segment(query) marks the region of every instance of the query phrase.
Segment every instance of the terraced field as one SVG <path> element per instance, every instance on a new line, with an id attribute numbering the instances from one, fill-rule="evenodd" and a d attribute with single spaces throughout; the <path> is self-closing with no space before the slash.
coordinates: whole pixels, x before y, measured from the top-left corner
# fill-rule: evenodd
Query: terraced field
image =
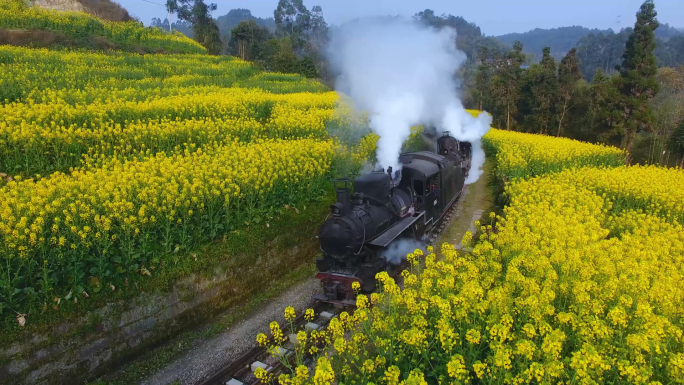
<path id="1" fill-rule="evenodd" d="M 14 309 L 36 310 L 67 294 L 82 296 L 101 287 L 119 287 L 129 280 L 141 279 L 168 264 L 169 256 L 242 228 L 267 225 L 284 207 L 304 205 L 324 193 L 335 170 L 356 168 L 375 151 L 373 135 L 352 148 L 344 145 L 327 130 L 344 131 L 353 117 L 343 113 L 336 94 L 319 83 L 295 75 L 265 74 L 239 59 L 198 55 L 141 55 L 125 53 L 99 54 L 1 46 L 0 51 L 0 81 L 3 102 L 0 107 L 0 214 L 1 218 L 0 311 Z"/>

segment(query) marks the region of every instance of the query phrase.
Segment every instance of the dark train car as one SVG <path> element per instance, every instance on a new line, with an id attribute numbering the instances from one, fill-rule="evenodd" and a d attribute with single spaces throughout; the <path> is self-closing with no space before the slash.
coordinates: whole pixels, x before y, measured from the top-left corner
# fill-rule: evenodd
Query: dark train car
<path id="1" fill-rule="evenodd" d="M 379 272 L 391 268 L 390 264 L 381 256 L 381 252 L 399 237 L 424 241 L 440 222 L 448 210 L 459 197 L 463 188 L 466 175 L 470 167 L 470 143 L 457 141 L 447 132 L 437 140 L 437 152 L 422 151 L 402 154 L 399 159 L 403 167 L 393 175 L 391 168 L 386 172 L 382 170 L 360 176 L 353 181 L 353 195 L 349 187 L 349 180 L 336 180 L 337 201 L 331 208 L 331 215 L 320 227 L 318 237 L 323 255 L 317 259 L 318 277 L 321 281 L 325 293 L 315 296 L 317 300 L 341 304 L 353 304 L 355 295 L 351 288 L 352 282 L 359 282 L 364 292 L 372 292 L 375 288 L 375 275 Z"/>

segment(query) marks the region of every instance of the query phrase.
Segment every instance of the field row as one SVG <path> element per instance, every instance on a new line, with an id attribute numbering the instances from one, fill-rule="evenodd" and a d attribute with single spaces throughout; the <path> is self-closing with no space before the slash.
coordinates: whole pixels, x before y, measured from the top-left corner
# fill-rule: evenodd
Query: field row
<path id="1" fill-rule="evenodd" d="M 102 281 L 119 281 L 132 274 L 139 274 L 142 268 L 158 267 L 165 257 L 178 248 L 185 249 L 240 227 L 258 223 L 265 224 L 285 205 L 299 204 L 321 195 L 326 186 L 334 155 L 334 146 L 332 141 L 302 140 L 268 140 L 247 144 L 234 142 L 169 156 L 161 153 L 139 161 L 121 162 L 115 159 L 106 160 L 101 168 L 90 171 L 73 171 L 71 175 L 57 174 L 38 180 L 12 181 L 0 190 L 0 248 L 3 258 L 1 273 L 0 301 L 11 306 L 30 300 L 30 295 L 44 297 L 50 295 L 52 289 L 83 288 L 91 275 Z M 57 272 L 47 279 L 46 272 Z"/>
<path id="2" fill-rule="evenodd" d="M 84 43 L 92 38 L 99 37 L 107 39 L 109 43 L 120 45 L 124 49 L 142 48 L 183 53 L 205 53 L 206 49 L 193 40 L 180 33 L 168 34 L 158 29 L 146 28 L 139 22 L 108 22 L 81 12 L 60 12 L 37 7 L 27 6 L 24 0 L 0 0 L 0 28 L 12 29 L 45 30 L 60 33 Z"/>
<path id="3" fill-rule="evenodd" d="M 143 101 L 159 97 L 188 94 L 200 94 L 228 87 L 258 88 L 277 93 L 304 92 L 320 92 L 328 90 L 324 85 L 294 74 L 261 73 L 249 63 L 232 57 L 199 55 L 141 55 L 130 53 L 88 53 L 2 46 L 0 52 L 0 103 L 22 102 L 33 103 L 63 102 L 70 104 L 83 104 L 110 100 Z"/>
<path id="4" fill-rule="evenodd" d="M 236 88 L 229 88 L 205 94 L 166 97 L 144 102 L 116 102 L 75 105 L 57 103 L 41 104 L 12 103 L 0 108 L 0 170 L 8 174 L 28 176 L 68 170 L 81 165 L 84 155 L 94 156 L 129 155 L 140 151 L 169 152 L 180 146 L 186 148 L 192 144 L 199 146 L 214 142 L 223 143 L 236 139 L 251 141 L 261 138 L 324 138 L 328 136 L 326 126 L 346 126 L 347 117 L 336 113 L 337 97 L 334 92 L 313 94 L 309 93 L 283 95 Z"/>
<path id="5" fill-rule="evenodd" d="M 625 164 L 625 152 L 617 148 L 598 144 L 592 144 L 565 138 L 561 138 L 503 130 L 493 129 L 482 139 L 487 154 L 496 158 L 497 177 L 503 180 L 508 181 L 518 178 L 526 178 L 575 167 L 592 166 L 597 167 L 601 166 L 614 167 Z"/>
<path id="6" fill-rule="evenodd" d="M 496 154 L 498 177 L 506 181 L 508 204 L 500 217 L 493 214 L 478 224 L 478 234 L 467 232 L 461 244 L 472 247 L 472 253 L 457 252 L 452 245 L 443 244 L 439 258 L 429 247 L 427 257 L 419 250 L 407 256 L 412 268 L 403 273 L 404 288 L 382 272 L 378 277 L 383 289 L 369 297 L 358 295 L 356 313 L 341 315 L 325 335 L 311 334 L 306 337 L 327 343 L 324 351 L 334 354 L 319 357 L 315 372 L 311 376 L 300 366 L 296 380 L 300 384 L 319 384 L 322 379 L 344 383 L 510 383 L 610 383 L 661 384 L 684 383 L 684 269 L 684 230 L 682 226 L 684 173 L 677 169 L 619 166 L 624 154 L 620 150 L 552 138 L 493 130 L 484 138 L 489 154 Z M 283 385 L 296 379 L 283 377 Z"/>

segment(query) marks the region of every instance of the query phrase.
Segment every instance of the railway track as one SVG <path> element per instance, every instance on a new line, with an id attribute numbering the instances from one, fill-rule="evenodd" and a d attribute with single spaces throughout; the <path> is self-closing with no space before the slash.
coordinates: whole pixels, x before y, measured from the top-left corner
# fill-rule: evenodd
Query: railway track
<path id="1" fill-rule="evenodd" d="M 260 385 L 261 381 L 254 376 L 253 372 L 258 367 L 265 369 L 277 379 L 278 375 L 288 370 L 281 361 L 271 357 L 266 348 L 256 345 L 255 346 L 218 370 L 209 377 L 200 383 L 200 385 Z M 303 313 L 297 316 L 293 322 L 295 330 L 282 329 L 285 336 L 296 334 L 298 330 L 307 329 L 324 329 L 332 318 L 350 307 L 333 306 L 322 302 L 316 302 L 313 307 L 315 317 L 313 321 L 307 323 Z M 460 200 L 449 208 L 439 227 L 434 230 L 426 242 L 431 245 L 458 215 L 458 204 Z M 392 270 L 392 276 L 396 279 L 400 277 L 400 272 L 407 266 L 405 262 Z M 292 342 L 288 342 L 282 347 L 291 353 L 294 348 Z M 272 342 L 272 337 L 269 337 L 269 346 Z"/>
<path id="2" fill-rule="evenodd" d="M 239 385 L 256 385 L 262 383 L 252 374 L 257 367 L 263 368 L 276 377 L 283 372 L 286 368 L 280 361 L 270 356 L 266 348 L 256 345 L 246 352 L 214 373 L 199 385 L 216 385 L 220 384 Z M 307 329 L 315 329 L 320 330 L 326 327 L 330 320 L 339 313 L 342 309 L 334 309 L 333 306 L 320 302 L 316 302 L 313 307 L 315 317 L 311 322 L 307 322 L 303 313 L 299 315 L 294 319 L 293 324 L 295 329 L 283 328 L 283 332 L 285 336 L 296 334 L 298 330 Z M 292 342 L 288 341 L 283 347 L 285 354 L 294 350 Z M 272 344 L 272 337 L 270 337 L 268 345 Z"/>

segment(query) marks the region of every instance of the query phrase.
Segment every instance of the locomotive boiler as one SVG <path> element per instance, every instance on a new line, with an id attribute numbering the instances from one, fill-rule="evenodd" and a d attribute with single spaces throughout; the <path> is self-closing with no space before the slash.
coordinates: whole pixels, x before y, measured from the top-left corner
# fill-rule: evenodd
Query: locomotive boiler
<path id="1" fill-rule="evenodd" d="M 358 282 L 363 292 L 375 291 L 375 276 L 378 272 L 389 270 L 393 265 L 382 256 L 382 251 L 399 238 L 407 238 L 424 241 L 437 226 L 460 195 L 469 169 L 472 156 L 471 143 L 459 141 L 446 132 L 437 139 L 436 152 L 424 151 L 401 154 L 399 160 L 403 168 L 392 174 L 392 169 L 375 171 L 356 178 L 352 183 L 347 179 L 335 180 L 337 200 L 332 206 L 329 218 L 320 226 L 318 237 L 323 255 L 317 259 L 318 279 L 322 282 L 323 292 L 314 297 L 318 300 L 343 305 L 354 304 L 355 295 L 351 284 Z"/>

